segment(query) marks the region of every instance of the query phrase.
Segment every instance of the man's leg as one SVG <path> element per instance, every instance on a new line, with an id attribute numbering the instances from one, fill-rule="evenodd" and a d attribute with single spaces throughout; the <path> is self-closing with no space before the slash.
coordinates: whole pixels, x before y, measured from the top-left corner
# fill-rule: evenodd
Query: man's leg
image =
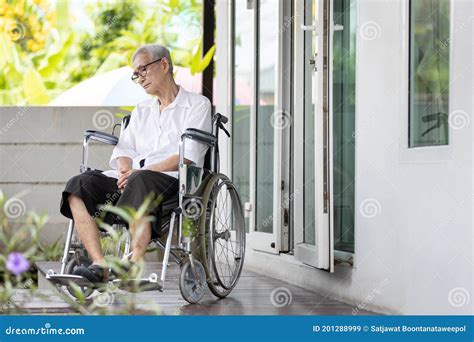
<path id="1" fill-rule="evenodd" d="M 116 205 L 127 205 L 137 209 L 143 204 L 144 199 L 148 196 L 151 191 L 161 197 L 163 201 L 174 196 L 178 196 L 178 179 L 165 174 L 148 170 L 138 170 L 131 174 L 120 198 Z M 129 229 L 132 239 L 132 253 L 131 261 L 137 261 L 142 260 L 145 254 L 152 235 L 152 230 L 150 222 L 138 222 L 135 224 L 131 224 Z"/>
<path id="2" fill-rule="evenodd" d="M 82 199 L 70 193 L 68 199 L 71 211 L 73 215 L 75 227 L 81 240 L 85 247 L 93 263 L 103 266 L 106 266 L 105 260 L 103 254 L 100 243 L 100 236 L 98 227 L 96 223 L 88 212 Z"/>
<path id="3" fill-rule="evenodd" d="M 147 247 L 151 239 L 151 225 L 148 221 L 142 224 L 138 223 L 130 228 L 130 232 L 132 241 L 132 255 L 130 261 L 135 262 L 142 261 L 146 253 Z"/>

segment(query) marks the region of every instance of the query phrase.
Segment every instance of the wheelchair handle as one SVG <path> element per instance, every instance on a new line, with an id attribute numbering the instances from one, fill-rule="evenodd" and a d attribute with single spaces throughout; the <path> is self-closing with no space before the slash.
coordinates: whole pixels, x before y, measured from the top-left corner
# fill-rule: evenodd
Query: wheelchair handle
<path id="1" fill-rule="evenodd" d="M 189 128 L 185 130 L 185 131 L 181 136 L 181 140 L 183 140 L 186 138 L 193 140 L 195 140 L 208 145 L 212 147 L 216 144 L 217 140 L 217 139 L 214 135 L 209 133 L 205 131 L 194 128 Z"/>
<path id="2" fill-rule="evenodd" d="M 84 138 L 86 139 L 86 143 L 89 139 L 98 141 L 106 144 L 115 145 L 118 143 L 118 138 L 115 136 L 111 134 L 105 132 L 94 130 L 86 130 L 84 133 Z"/>
<path id="3" fill-rule="evenodd" d="M 229 138 L 230 138 L 230 134 L 222 124 L 223 123 L 218 122 L 220 123 L 217 124 L 218 128 L 222 129 Z"/>
<path id="4" fill-rule="evenodd" d="M 216 113 L 213 118 L 214 119 L 212 120 L 217 122 L 217 125 L 219 125 L 219 123 L 226 124 L 228 122 L 228 118 L 225 116 L 219 113 Z"/>

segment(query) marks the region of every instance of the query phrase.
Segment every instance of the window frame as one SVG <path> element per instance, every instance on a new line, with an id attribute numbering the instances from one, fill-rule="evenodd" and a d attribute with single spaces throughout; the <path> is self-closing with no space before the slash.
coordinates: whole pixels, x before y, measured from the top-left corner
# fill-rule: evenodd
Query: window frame
<path id="1" fill-rule="evenodd" d="M 413 147 L 409 146 L 410 103 L 410 60 L 411 56 L 410 52 L 411 42 L 410 32 L 411 28 L 411 0 L 403 2 L 403 25 L 402 30 L 404 34 L 402 41 L 401 57 L 403 74 L 400 80 L 400 87 L 402 95 L 401 98 L 400 108 L 404 109 L 400 119 L 399 160 L 400 163 L 431 163 L 446 162 L 453 159 L 453 142 L 452 144 L 453 130 L 449 125 L 448 130 L 448 145 L 436 145 Z M 454 10 L 453 1 L 450 2 L 449 28 L 450 26 L 449 41 L 453 43 L 453 26 Z M 452 84 L 453 66 L 453 51 L 452 44 L 449 45 L 449 84 Z M 453 112 L 452 103 L 452 93 L 450 90 L 449 94 L 448 115 Z"/>

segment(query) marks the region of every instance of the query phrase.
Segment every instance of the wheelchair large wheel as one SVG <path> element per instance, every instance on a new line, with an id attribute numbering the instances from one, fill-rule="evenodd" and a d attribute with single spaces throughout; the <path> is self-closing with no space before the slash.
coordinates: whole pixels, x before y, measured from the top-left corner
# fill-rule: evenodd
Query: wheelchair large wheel
<path id="1" fill-rule="evenodd" d="M 84 256 L 79 256 L 81 257 L 74 257 L 70 260 L 66 266 L 65 274 L 72 274 L 76 268 L 77 267 L 82 266 L 86 267 L 90 266 L 92 262 L 88 257 Z M 84 296 L 84 298 L 88 298 L 93 292 L 94 290 L 93 288 L 85 287 L 80 287 L 80 288 Z M 70 286 L 66 286 L 67 291 L 72 295 L 72 296 L 77 298 L 77 294 L 76 293 Z"/>
<path id="2" fill-rule="evenodd" d="M 243 211 L 239 195 L 233 183 L 224 174 L 215 174 L 210 179 L 203 193 L 203 214 L 200 220 L 200 247 L 201 257 L 206 271 L 208 286 L 212 293 L 218 297 L 223 298 L 229 294 L 238 282 L 244 261 L 245 247 L 245 223 Z"/>

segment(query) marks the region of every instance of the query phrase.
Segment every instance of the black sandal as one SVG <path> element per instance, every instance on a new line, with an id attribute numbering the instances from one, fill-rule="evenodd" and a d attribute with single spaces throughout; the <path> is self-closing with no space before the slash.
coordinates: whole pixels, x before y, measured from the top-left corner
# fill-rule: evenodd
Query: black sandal
<path id="1" fill-rule="evenodd" d="M 75 269 L 73 273 L 75 275 L 81 276 L 86 279 L 95 284 L 105 284 L 108 282 L 106 269 L 101 266 L 96 264 L 91 264 L 91 265 L 87 267 L 83 266 L 80 266 Z"/>

